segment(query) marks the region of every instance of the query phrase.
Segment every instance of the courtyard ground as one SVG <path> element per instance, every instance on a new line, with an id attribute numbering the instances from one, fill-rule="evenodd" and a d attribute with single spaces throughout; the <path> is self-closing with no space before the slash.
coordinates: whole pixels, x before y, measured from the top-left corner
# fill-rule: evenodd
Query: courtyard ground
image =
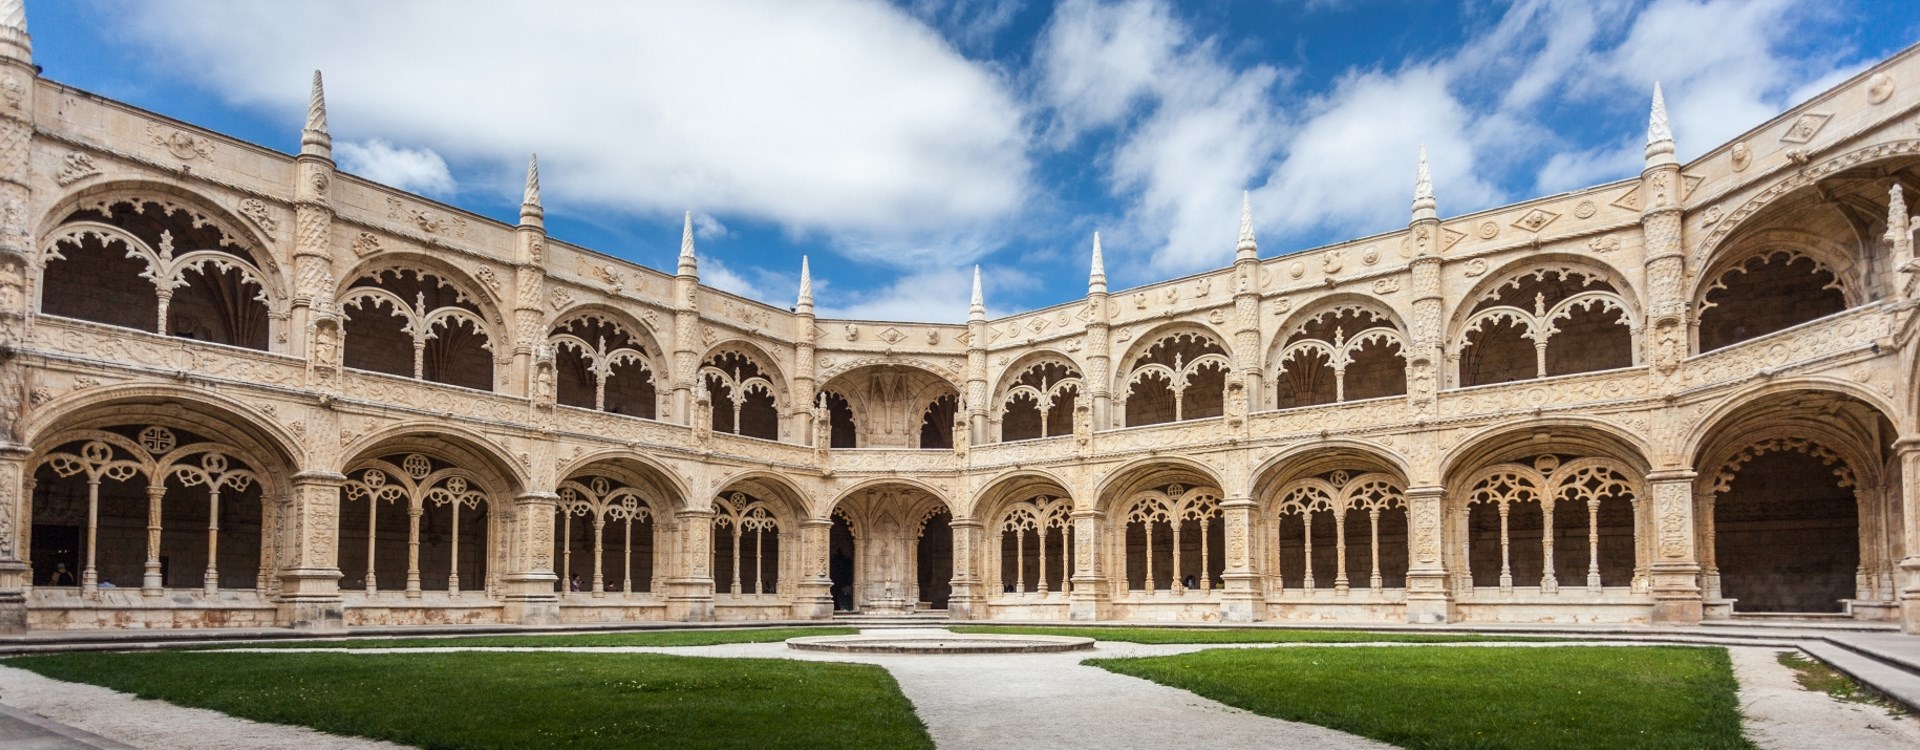
<path id="1" fill-rule="evenodd" d="M 106 664 L 156 655 L 187 659 L 174 668 L 219 669 L 257 664 L 279 664 L 279 680 L 291 679 L 305 658 L 351 670 L 356 659 L 371 666 L 390 659 L 452 658 L 562 660 L 570 655 L 606 665 L 649 655 L 706 656 L 705 671 L 718 671 L 735 659 L 781 658 L 801 662 L 862 662 L 884 667 L 936 746 L 943 748 L 1094 748 L 1113 750 L 1195 744 L 1218 747 L 1388 747 L 1360 736 L 1232 707 L 1199 694 L 1081 663 L 1091 657 L 1112 668 L 1115 659 L 1148 658 L 1146 665 L 1190 658 L 1269 667 L 1321 657 L 1377 666 L 1352 671 L 1331 695 L 1357 697 L 1378 685 L 1375 678 L 1423 660 L 1560 666 L 1540 674 L 1559 678 L 1559 689 L 1515 691 L 1506 710 L 1512 720 L 1552 718 L 1538 709 L 1579 711 L 1581 706 L 1626 706 L 1599 673 L 1584 674 L 1560 654 L 1589 660 L 1611 654 L 1681 654 L 1674 684 L 1644 681 L 1626 687 L 1635 694 L 1702 687 L 1686 679 L 1732 682 L 1725 662 L 1710 663 L 1721 650 L 1546 642 L 1517 644 L 1484 642 L 1447 645 L 1143 643 L 1104 641 L 1092 653 L 994 656 L 894 656 L 799 653 L 779 643 L 737 643 L 701 646 L 525 647 L 479 649 L 460 640 L 458 646 L 424 649 L 355 648 L 321 655 L 287 648 L 239 653 L 72 655 Z M 1776 648 L 1738 647 L 1727 650 L 1740 684 L 1736 705 L 1707 684 L 1701 709 L 1721 723 L 1713 747 L 1743 747 L 1726 722 L 1740 722 L 1758 747 L 1905 748 L 1920 746 L 1920 725 L 1875 706 L 1847 704 L 1795 684 L 1793 671 L 1778 661 Z M 33 666 L 37 659 L 19 659 L 0 667 L 0 700 L 111 738 L 137 736 L 141 747 L 388 747 L 368 740 L 324 738 L 294 727 L 268 726 L 88 686 L 56 682 L 14 667 Z M 1523 734 L 1498 727 L 1492 737 L 1452 735 L 1421 744 L 1399 738 L 1406 747 L 1528 747 L 1501 740 Z M 791 695 L 809 707 L 808 719 L 797 725 L 823 744 L 833 741 L 833 727 L 818 720 L 829 711 L 802 686 Z M 1279 680 L 1248 667 L 1226 674 L 1247 683 L 1300 682 L 1291 671 Z M 1661 726 L 1675 715 L 1614 716 L 1615 723 Z M 183 723 L 197 728 L 168 738 L 156 729 Z M 746 702 L 770 696 L 735 691 Z M 115 673 L 106 669 L 89 680 L 111 680 Z M 414 693 L 400 691 L 392 697 L 405 703 Z M 498 747 L 493 744 L 461 744 L 448 747 Z"/>

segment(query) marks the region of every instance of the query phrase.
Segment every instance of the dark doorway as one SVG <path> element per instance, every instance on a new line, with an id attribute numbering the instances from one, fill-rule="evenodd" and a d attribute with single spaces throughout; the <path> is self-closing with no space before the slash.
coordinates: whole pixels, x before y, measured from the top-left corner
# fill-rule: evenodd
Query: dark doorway
<path id="1" fill-rule="evenodd" d="M 1835 613 L 1844 611 L 1842 600 L 1852 599 L 1859 560 L 1858 506 L 1852 490 L 1841 486 L 1832 468 L 1813 456 L 1798 452 L 1776 452 L 1759 455 L 1741 469 L 1728 488 L 1714 503 L 1715 553 L 1724 597 L 1736 600 L 1736 612 L 1780 612 Z"/>
<path id="2" fill-rule="evenodd" d="M 856 544 L 850 525 L 844 516 L 835 515 L 830 533 L 829 546 L 831 593 L 836 611 L 855 611 L 854 595 L 856 560 Z"/>
<path id="3" fill-rule="evenodd" d="M 78 586 L 81 572 L 80 555 L 80 527 L 67 525 L 34 525 L 32 529 L 31 570 L 31 583 L 37 586 Z M 60 571 L 60 579 L 55 581 L 56 571 Z"/>
<path id="4" fill-rule="evenodd" d="M 927 520 L 917 546 L 917 567 L 919 601 L 934 609 L 947 609 L 950 596 L 953 573 L 951 515 L 943 512 Z"/>

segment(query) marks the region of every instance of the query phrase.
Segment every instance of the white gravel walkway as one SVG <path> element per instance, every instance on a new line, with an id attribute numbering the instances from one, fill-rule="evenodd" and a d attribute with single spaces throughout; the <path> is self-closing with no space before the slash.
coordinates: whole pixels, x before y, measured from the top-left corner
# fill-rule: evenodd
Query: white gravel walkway
<path id="1" fill-rule="evenodd" d="M 1748 737 L 1761 747 L 1771 750 L 1805 749 L 1814 750 L 1912 750 L 1920 747 L 1920 720 L 1912 716 L 1890 716 L 1888 711 L 1875 706 L 1837 701 L 1826 695 L 1799 687 L 1792 669 L 1777 662 L 1780 650 L 1764 648 L 1728 648 L 1740 691 L 1741 707 Z"/>
<path id="2" fill-rule="evenodd" d="M 941 750 L 1018 750 L 1029 748 L 1124 750 L 1177 746 L 1306 748 L 1385 748 L 1389 745 L 1325 728 L 1259 716 L 1176 689 L 1079 664 L 1086 658 L 1167 655 L 1224 647 L 1359 646 L 1384 644 L 1202 644 L 1152 645 L 1102 641 L 1095 650 L 1054 654 L 924 656 L 797 652 L 777 643 L 676 647 L 488 649 L 453 648 L 352 650 L 361 654 L 462 651 L 567 651 L 605 653 L 656 653 L 713 657 L 781 658 L 877 664 L 892 672 Z M 55 682 L 22 670 L 0 667 L 0 702 L 129 744 L 160 750 L 264 748 L 399 748 L 394 744 L 328 735 L 301 728 L 264 724 L 133 697 L 94 686 Z M 1890 717 L 1884 709 L 1841 702 L 1799 687 L 1772 648 L 1730 647 L 1747 733 L 1760 747 L 1868 750 L 1920 748 L 1920 718 Z M 1560 646 L 1569 642 L 1453 644 L 1458 647 Z M 928 631 L 893 631 L 872 634 L 925 635 Z M 1645 644 L 1602 642 L 1587 645 L 1631 646 Z M 271 649 L 281 654 L 308 649 Z"/>
<path id="3" fill-rule="evenodd" d="M 148 750 L 250 750 L 257 748 L 316 750 L 404 750 L 407 746 L 365 739 L 340 737 L 301 727 L 255 722 L 204 709 L 182 707 L 160 701 L 146 700 L 98 686 L 56 681 L 22 669 L 0 667 L 0 702 L 117 741 Z"/>

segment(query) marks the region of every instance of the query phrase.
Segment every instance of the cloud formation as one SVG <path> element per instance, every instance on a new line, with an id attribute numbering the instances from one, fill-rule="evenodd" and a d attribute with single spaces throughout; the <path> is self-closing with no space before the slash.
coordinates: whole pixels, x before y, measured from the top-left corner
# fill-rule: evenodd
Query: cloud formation
<path id="1" fill-rule="evenodd" d="M 646 215 L 671 215 L 687 209 L 774 222 L 796 232 L 925 230 L 994 220 L 1018 209 L 1030 189 L 1021 106 L 999 79 L 957 54 L 939 35 L 901 10 L 870 2 L 578 2 L 533 5 L 499 2 L 346 0 L 293 6 L 244 0 L 158 0 L 115 8 L 124 32 L 160 52 L 154 58 L 241 104 L 274 107 L 298 116 L 312 68 L 324 69 L 335 136 L 351 140 L 376 133 L 405 150 L 427 144 L 458 166 L 497 165 L 501 194 L 512 191 L 526 151 L 540 152 L 544 188 L 551 209 L 611 208 Z"/>
<path id="2" fill-rule="evenodd" d="M 364 142 L 340 141 L 333 148 L 341 170 L 403 190 L 434 196 L 445 196 L 454 192 L 455 181 L 444 159 L 430 148 L 401 148 L 377 137 Z"/>

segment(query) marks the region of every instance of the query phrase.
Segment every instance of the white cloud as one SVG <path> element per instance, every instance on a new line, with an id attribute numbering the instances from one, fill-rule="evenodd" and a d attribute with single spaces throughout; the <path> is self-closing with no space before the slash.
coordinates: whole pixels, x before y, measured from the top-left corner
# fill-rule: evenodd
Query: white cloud
<path id="1" fill-rule="evenodd" d="M 1030 189 L 1022 108 L 994 73 L 961 57 L 938 35 L 899 9 L 873 2 L 578 2 L 534 5 L 494 2 L 352 0 L 294 5 L 240 1 L 154 0 L 109 12 L 122 33 L 159 52 L 153 59 L 240 103 L 278 109 L 295 121 L 304 111 L 310 70 L 324 69 L 335 137 L 430 144 L 457 167 L 495 169 L 502 194 L 516 193 L 522 154 L 538 150 L 549 210 L 610 208 L 654 216 L 678 214 L 684 207 L 777 223 L 793 231 L 926 231 L 999 219 L 1020 209 Z"/>
<path id="2" fill-rule="evenodd" d="M 884 321 L 916 321 L 958 323 L 966 321 L 970 302 L 972 266 L 932 268 L 903 275 L 884 287 L 862 290 L 839 290 L 831 294 L 822 294 L 819 289 L 822 279 L 816 278 L 816 303 L 821 317 Z M 1003 308 L 995 304 L 995 298 L 1037 287 L 1041 281 L 1016 268 L 988 266 L 982 268 L 984 294 L 990 317 L 998 315 Z"/>
<path id="3" fill-rule="evenodd" d="M 716 257 L 704 256 L 699 259 L 699 272 L 700 282 L 704 285 L 753 299 L 785 307 L 785 304 L 776 303 L 758 286 L 741 274 L 730 268 Z"/>
<path id="4" fill-rule="evenodd" d="M 403 190 L 441 197 L 449 196 L 454 190 L 455 182 L 444 159 L 430 148 L 415 148 L 397 147 L 384 140 L 375 138 L 362 142 L 343 141 L 335 144 L 335 154 L 342 170 Z"/>

